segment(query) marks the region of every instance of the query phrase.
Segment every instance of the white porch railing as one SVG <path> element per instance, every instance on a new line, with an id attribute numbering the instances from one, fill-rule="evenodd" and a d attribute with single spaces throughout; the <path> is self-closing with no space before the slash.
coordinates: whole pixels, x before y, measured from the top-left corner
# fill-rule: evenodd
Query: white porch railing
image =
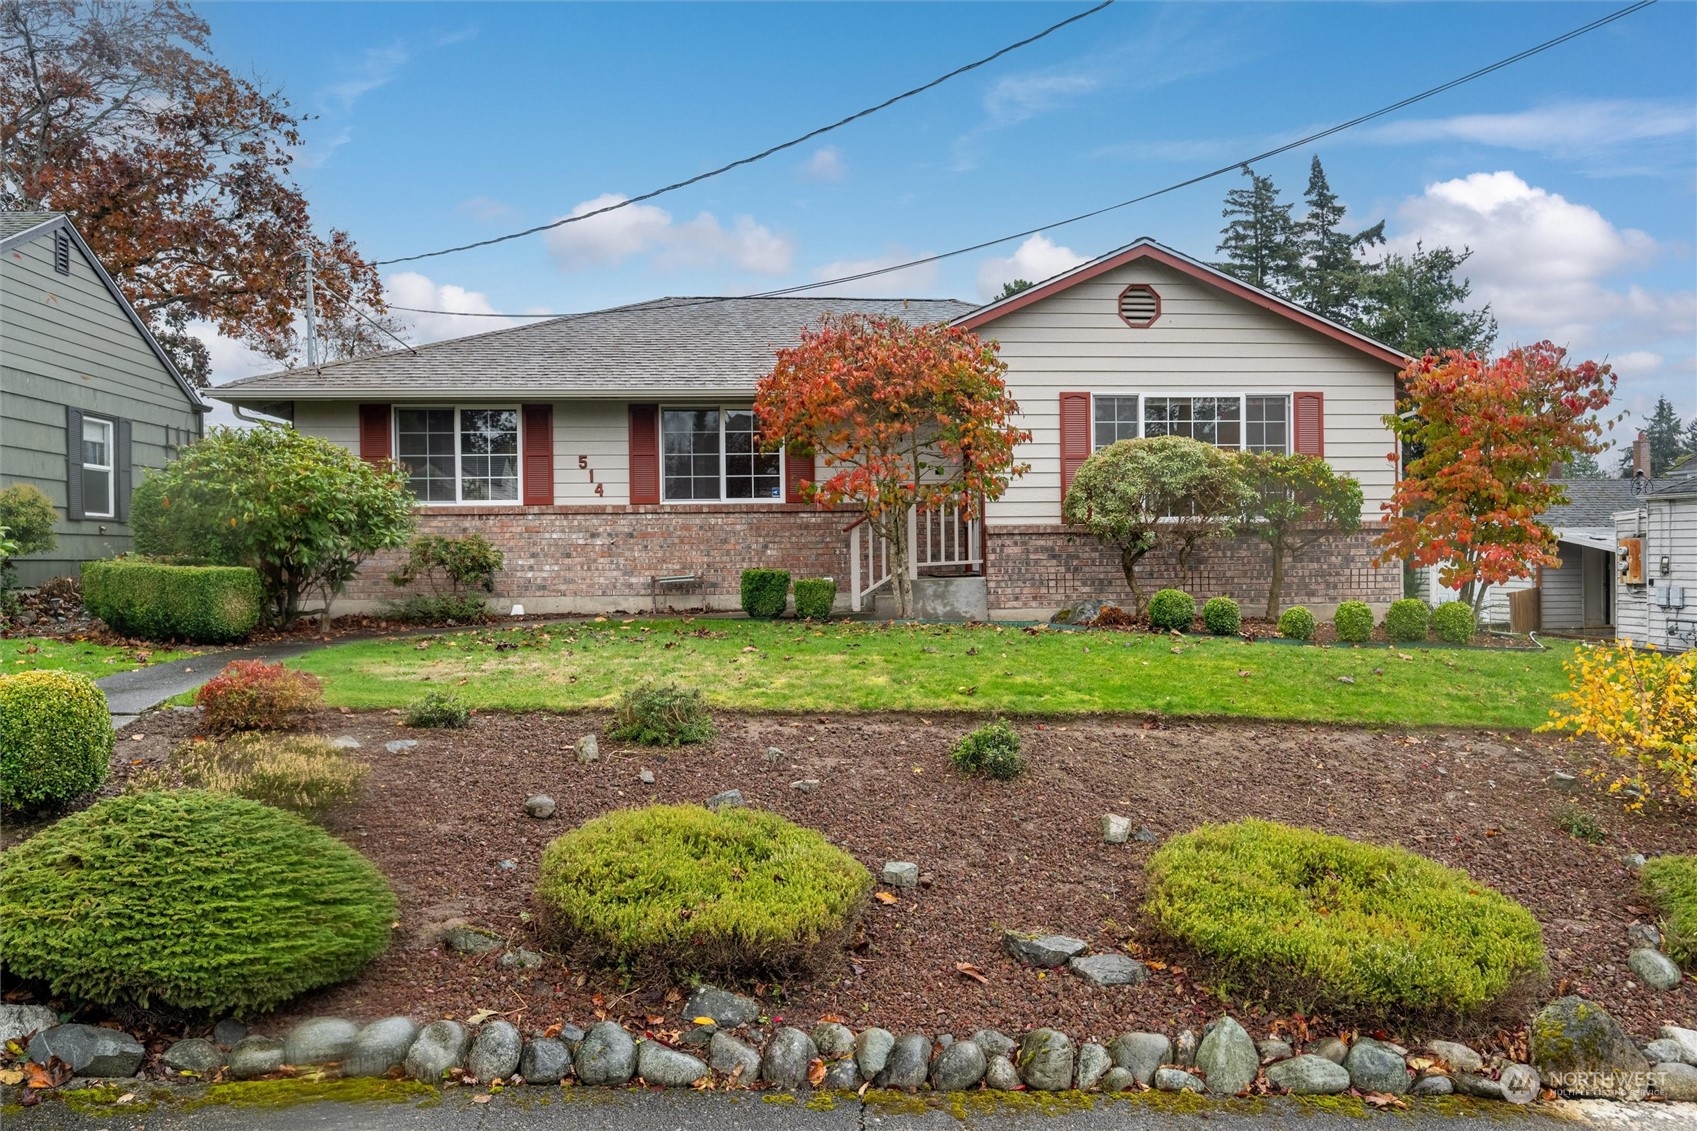
<path id="1" fill-rule="evenodd" d="M 908 522 L 912 552 L 908 566 L 910 579 L 918 578 L 922 570 L 963 570 L 967 572 L 981 572 L 984 563 L 981 519 L 965 517 L 960 507 L 946 506 L 921 511 L 910 507 Z M 893 582 L 888 541 L 874 531 L 864 518 L 849 526 L 850 601 L 853 612 L 860 612 L 878 591 Z"/>

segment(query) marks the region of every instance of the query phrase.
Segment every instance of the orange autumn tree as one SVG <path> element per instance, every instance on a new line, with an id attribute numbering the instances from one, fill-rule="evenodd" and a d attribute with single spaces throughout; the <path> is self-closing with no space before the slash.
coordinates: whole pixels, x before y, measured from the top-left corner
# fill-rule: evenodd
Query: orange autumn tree
<path id="1" fill-rule="evenodd" d="M 1570 363 L 1565 350 L 1545 340 L 1488 362 L 1475 354 L 1452 350 L 1415 360 L 1403 373 L 1399 413 L 1384 421 L 1412 455 L 1389 503 L 1375 564 L 1406 558 L 1416 566 L 1438 566 L 1440 583 L 1469 597 L 1477 617 L 1488 586 L 1531 575 L 1538 567 L 1558 564 L 1556 536 L 1539 518 L 1549 507 L 1569 501 L 1561 482 L 1548 478 L 1553 466 L 1580 454 L 1599 452 L 1602 426 L 1596 415 L 1610 403 L 1617 379 L 1608 366 L 1589 361 Z"/>
<path id="2" fill-rule="evenodd" d="M 755 407 L 764 443 L 815 453 L 822 478 L 803 489 L 818 506 L 854 506 L 875 533 L 889 542 L 899 616 L 913 615 L 908 565 L 912 551 L 909 508 L 956 507 L 975 518 L 984 500 L 997 499 L 1028 466 L 1014 463 L 1014 447 L 1031 436 L 1012 423 L 1019 406 L 1008 396 L 997 348 L 968 331 L 943 324 L 913 326 L 894 316 L 827 315 L 819 327 L 804 330 L 799 345 L 778 351 L 775 368 L 759 382 Z"/>

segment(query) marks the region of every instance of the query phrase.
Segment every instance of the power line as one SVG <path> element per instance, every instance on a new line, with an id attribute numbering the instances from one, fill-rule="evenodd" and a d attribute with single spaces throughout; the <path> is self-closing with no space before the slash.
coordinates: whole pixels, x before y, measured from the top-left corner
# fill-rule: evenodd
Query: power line
<path id="1" fill-rule="evenodd" d="M 778 297 L 858 281 L 975 252 L 1043 232 L 1070 225 L 1189 187 L 1350 129 L 1408 107 L 1542 53 L 1653 5 L 1658 0 L 1639 0 L 1633 4 L 1522 51 L 1398 101 L 1279 146 L 1146 193 L 1061 220 L 948 251 L 853 274 L 741 296 L 712 297 L 696 300 L 690 305 L 742 298 Z M 401 307 L 390 308 L 418 313 L 511 318 L 574 317 L 608 312 L 604 310 L 556 315 L 472 313 Z"/>
<path id="2" fill-rule="evenodd" d="M 795 138 L 697 175 L 591 211 L 496 237 L 438 250 L 373 262 L 376 267 L 431 258 L 497 244 L 583 221 L 693 185 L 800 145 L 932 89 L 952 79 L 988 64 L 1012 52 L 1036 42 L 1066 27 L 1108 9 L 1116 0 L 1105 0 L 1097 5 L 926 83 Z"/>

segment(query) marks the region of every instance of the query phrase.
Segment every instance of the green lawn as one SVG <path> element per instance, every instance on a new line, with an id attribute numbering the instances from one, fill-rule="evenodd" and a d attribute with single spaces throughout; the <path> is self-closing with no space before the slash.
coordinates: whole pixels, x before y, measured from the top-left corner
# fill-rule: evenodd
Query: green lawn
<path id="1" fill-rule="evenodd" d="M 697 686 L 715 707 L 776 712 L 921 711 L 957 710 L 1039 715 L 1150 711 L 1173 715 L 1255 717 L 1349 723 L 1530 727 L 1547 720 L 1552 694 L 1567 685 L 1561 667 L 1567 645 L 1548 652 L 1430 648 L 1326 648 L 1203 637 L 1176 644 L 1170 637 L 980 626 L 889 626 L 852 622 L 825 624 L 701 619 L 571 622 L 531 629 L 459 632 L 435 637 L 345 643 L 303 656 L 290 664 L 325 678 L 331 705 L 364 708 L 404 707 L 432 688 L 449 688 L 476 707 L 513 710 L 606 707 L 627 687 L 647 679 Z"/>
<path id="2" fill-rule="evenodd" d="M 0 673 L 47 669 L 79 672 L 98 678 L 150 664 L 175 660 L 195 653 L 164 648 L 148 651 L 84 642 L 70 642 L 48 638 L 19 637 L 0 639 Z"/>

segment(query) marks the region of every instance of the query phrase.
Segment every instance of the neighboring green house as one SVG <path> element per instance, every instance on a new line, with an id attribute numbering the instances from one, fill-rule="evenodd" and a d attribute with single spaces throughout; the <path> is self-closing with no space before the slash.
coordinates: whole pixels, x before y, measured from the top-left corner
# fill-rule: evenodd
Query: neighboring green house
<path id="1" fill-rule="evenodd" d="M 147 468 L 160 467 L 183 446 L 200 437 L 207 405 L 181 376 L 68 219 L 52 212 L 0 212 L 0 488 L 28 482 L 45 491 L 61 514 L 55 550 L 17 561 L 19 582 L 29 586 L 59 575 L 77 575 L 81 562 L 113 556 L 130 549 L 129 492 Z"/>

